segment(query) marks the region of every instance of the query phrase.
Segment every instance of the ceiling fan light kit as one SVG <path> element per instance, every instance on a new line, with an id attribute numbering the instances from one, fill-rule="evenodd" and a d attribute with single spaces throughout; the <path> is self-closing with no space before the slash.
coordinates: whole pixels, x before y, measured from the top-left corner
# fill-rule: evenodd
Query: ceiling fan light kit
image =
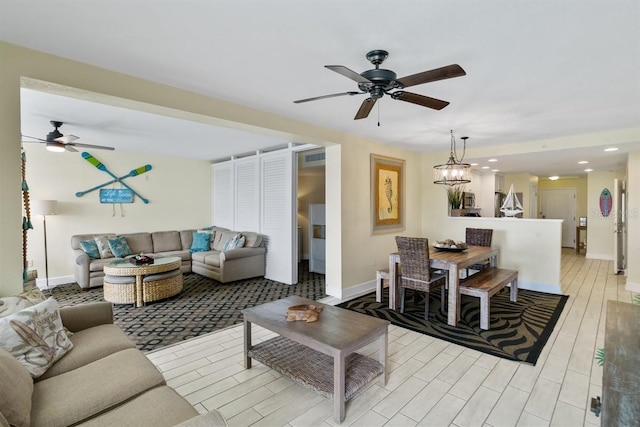
<path id="1" fill-rule="evenodd" d="M 440 110 L 447 106 L 449 102 L 410 92 L 403 91 L 402 89 L 412 86 L 467 75 L 460 65 L 455 64 L 415 74 L 398 79 L 395 71 L 379 68 L 389 54 L 384 50 L 373 50 L 367 53 L 366 57 L 376 68 L 364 71 L 360 74 L 344 66 L 338 65 L 328 65 L 324 67 L 355 81 L 358 85 L 360 92 L 351 91 L 309 98 L 294 101 L 294 103 L 301 103 L 345 95 L 354 96 L 352 95 L 368 94 L 370 98 L 364 99 L 353 120 L 358 120 L 368 117 L 376 102 L 386 94 L 393 99 L 411 103 L 436 110 Z"/>
<path id="2" fill-rule="evenodd" d="M 440 184 L 453 186 L 472 182 L 471 181 L 471 165 L 463 162 L 464 157 L 466 150 L 466 141 L 469 137 L 461 137 L 464 143 L 462 156 L 458 159 L 457 155 L 455 138 L 451 129 L 451 138 L 450 155 L 448 161 L 444 164 L 434 166 L 434 184 Z"/>
<path id="3" fill-rule="evenodd" d="M 64 152 L 66 149 L 65 144 L 56 141 L 52 141 L 50 142 L 46 142 L 46 148 L 48 151 L 55 152 Z"/>

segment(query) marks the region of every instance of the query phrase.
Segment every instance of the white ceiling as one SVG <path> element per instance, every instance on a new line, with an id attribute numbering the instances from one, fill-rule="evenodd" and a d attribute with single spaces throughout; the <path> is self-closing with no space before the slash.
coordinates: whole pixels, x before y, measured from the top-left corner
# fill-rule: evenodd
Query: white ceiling
<path id="1" fill-rule="evenodd" d="M 557 151 L 554 139 L 640 127 L 640 4 L 637 0 L 519 1 L 493 0 L 389 1 L 265 0 L 192 0 L 187 2 L 111 0 L 76 1 L 0 0 L 0 36 L 1 40 L 323 126 L 423 152 L 449 150 L 449 129 L 459 136 L 469 136 L 469 147 L 494 147 L 500 172 L 525 172 L 541 175 L 576 175 L 585 172 L 577 160 L 589 160 L 589 166 L 598 171 L 624 168 L 626 152 L 640 149 L 640 140 L 626 141 L 615 154 L 601 151 L 609 141 L 603 140 L 601 146 Z M 52 129 L 48 123 L 52 119 L 66 122 L 61 132 L 81 136 L 80 142 L 114 146 L 117 150 L 140 151 L 152 149 L 161 154 L 216 159 L 286 142 L 242 132 L 140 112 L 135 112 L 23 89 L 22 133 L 43 137 Z M 455 63 L 465 68 L 466 76 L 412 87 L 408 90 L 451 102 L 447 108 L 437 111 L 384 97 L 366 120 L 352 120 L 364 96 L 342 97 L 295 105 L 292 100 L 358 89 L 356 83 L 327 69 L 323 65 L 343 65 L 358 72 L 373 68 L 364 56 L 371 49 L 385 49 L 391 54 L 381 67 L 394 70 L 400 77 Z M 500 146 L 517 144 L 528 147 L 538 141 L 547 147 L 536 153 L 505 155 Z"/>

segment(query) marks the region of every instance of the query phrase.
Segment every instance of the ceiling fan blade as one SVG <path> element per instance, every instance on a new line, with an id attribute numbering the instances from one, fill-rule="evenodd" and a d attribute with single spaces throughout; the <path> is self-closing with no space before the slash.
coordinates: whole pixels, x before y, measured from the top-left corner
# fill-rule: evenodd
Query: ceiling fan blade
<path id="1" fill-rule="evenodd" d="M 391 96 L 394 99 L 412 103 L 437 110 L 440 110 L 449 105 L 449 102 L 437 99 L 414 93 L 401 91 L 397 91 L 391 94 Z"/>
<path id="2" fill-rule="evenodd" d="M 326 65 L 325 67 L 335 72 L 353 80 L 358 83 L 369 84 L 373 84 L 373 82 L 350 69 L 344 66 L 338 65 Z"/>
<path id="3" fill-rule="evenodd" d="M 71 152 L 78 152 L 78 150 L 76 150 L 73 146 L 69 144 L 65 144 L 65 150 Z"/>
<path id="4" fill-rule="evenodd" d="M 65 144 L 68 143 L 73 142 L 79 139 L 80 138 L 74 135 L 63 135 L 63 136 L 56 138 L 55 137 L 55 141 L 65 143 Z"/>
<path id="5" fill-rule="evenodd" d="M 82 147 L 99 149 L 110 150 L 115 150 L 115 148 L 106 146 L 94 145 L 79 143 L 70 143 L 65 145 L 68 147 Z"/>
<path id="6" fill-rule="evenodd" d="M 447 66 L 415 74 L 398 79 L 396 79 L 400 89 L 412 86 L 436 81 L 446 79 L 463 76 L 467 73 L 457 64 L 453 64 Z"/>
<path id="7" fill-rule="evenodd" d="M 357 95 L 367 93 L 365 92 L 361 92 L 351 91 L 349 92 L 339 93 L 320 96 L 309 98 L 293 101 L 295 103 L 302 103 L 312 101 L 329 98 L 347 95 L 354 96 L 352 95 Z"/>
<path id="8" fill-rule="evenodd" d="M 376 99 L 370 98 L 366 98 L 362 103 L 355 117 L 354 116 L 354 120 L 362 119 L 367 117 L 374 106 L 376 102 Z"/>
<path id="9" fill-rule="evenodd" d="M 28 143 L 37 142 L 46 142 L 46 140 L 44 139 L 39 138 L 26 135 L 21 135 L 22 138 L 28 138 L 36 140 L 37 141 L 21 141 L 24 142 Z"/>

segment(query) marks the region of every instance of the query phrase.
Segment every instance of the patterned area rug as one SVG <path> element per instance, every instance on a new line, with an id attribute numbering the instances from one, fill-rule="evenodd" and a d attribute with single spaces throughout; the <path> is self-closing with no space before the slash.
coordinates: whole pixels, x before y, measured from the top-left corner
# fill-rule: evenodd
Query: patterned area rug
<path id="1" fill-rule="evenodd" d="M 166 300 L 149 303 L 145 306 L 136 308 L 129 305 L 114 305 L 114 323 L 121 327 L 136 344 L 140 350 L 148 351 L 234 325 L 242 322 L 242 309 L 294 295 L 316 300 L 325 298 L 325 275 L 307 272 L 306 263 L 301 263 L 298 285 L 288 285 L 262 278 L 258 278 L 233 282 L 224 284 L 197 274 L 184 274 L 184 287 L 181 293 Z M 82 291 L 76 283 L 56 287 L 42 292 L 49 296 L 53 296 L 61 306 L 66 306 L 95 301 L 104 301 L 102 287 Z"/>
<path id="2" fill-rule="evenodd" d="M 461 319 L 457 327 L 448 326 L 446 316 L 439 311 L 440 304 L 439 293 L 430 297 L 430 317 L 427 323 L 424 319 L 424 300 L 422 296 L 418 301 L 418 305 L 414 304 L 412 295 L 408 291 L 404 314 L 388 308 L 388 293 L 382 303 L 375 302 L 375 292 L 338 305 L 340 307 L 388 320 L 395 325 L 503 358 L 535 364 L 557 321 L 569 296 L 551 294 L 519 289 L 517 302 L 510 302 L 508 288 L 491 297 L 490 330 L 480 330 L 480 314 L 479 299 L 462 295 Z"/>

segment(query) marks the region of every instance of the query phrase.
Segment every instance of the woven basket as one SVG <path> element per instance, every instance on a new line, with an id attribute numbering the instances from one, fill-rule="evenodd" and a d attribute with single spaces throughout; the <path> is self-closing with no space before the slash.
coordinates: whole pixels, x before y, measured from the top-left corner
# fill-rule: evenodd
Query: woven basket
<path id="1" fill-rule="evenodd" d="M 104 281 L 103 287 L 104 297 L 105 301 L 111 302 L 115 304 L 136 304 L 136 294 L 135 283 L 121 284 L 114 284 Z"/>
<path id="2" fill-rule="evenodd" d="M 142 301 L 145 303 L 159 300 L 171 297 L 180 293 L 183 287 L 183 278 L 182 273 L 178 275 L 170 278 L 154 281 L 150 281 L 143 283 Z"/>

